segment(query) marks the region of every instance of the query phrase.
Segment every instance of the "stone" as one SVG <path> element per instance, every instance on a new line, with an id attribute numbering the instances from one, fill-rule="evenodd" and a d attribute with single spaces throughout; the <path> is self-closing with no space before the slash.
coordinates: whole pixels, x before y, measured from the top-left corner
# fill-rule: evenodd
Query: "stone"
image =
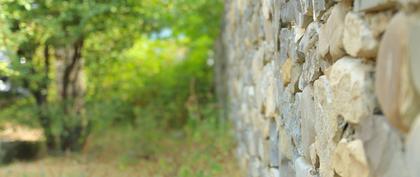
<path id="1" fill-rule="evenodd" d="M 302 66 L 302 72 L 299 79 L 298 86 L 299 89 L 302 90 L 308 85 L 318 78 L 321 73 L 321 60 L 315 49 L 310 49 L 307 54 L 305 60 L 305 61 Z"/>
<path id="2" fill-rule="evenodd" d="M 362 120 L 372 115 L 376 106 L 376 102 L 374 94 L 374 84 L 373 77 L 374 67 L 372 64 L 364 62 L 363 60 L 349 57 L 345 57 L 340 59 L 332 66 L 329 74 L 327 75 L 330 82 L 333 94 L 333 106 L 335 114 L 343 117 L 345 121 L 355 124 L 359 123 Z"/>
<path id="3" fill-rule="evenodd" d="M 362 121 L 355 129 L 355 138 L 362 140 L 369 165 L 371 174 L 374 176 L 385 176 L 389 177 L 396 176 L 408 176 L 406 166 L 403 160 L 404 159 L 402 149 L 403 151 L 403 145 L 401 139 L 402 139 L 396 130 L 391 127 L 387 122 L 386 117 L 376 115 Z"/>
<path id="4" fill-rule="evenodd" d="M 321 26 L 319 34 L 318 47 L 318 53 L 324 58 L 328 53 L 331 58 L 332 62 L 339 58 L 345 55 L 343 44 L 344 22 L 345 16 L 350 9 L 350 7 L 346 4 L 341 2 L 332 7 L 332 11 L 330 16 L 325 24 Z"/>
<path id="5" fill-rule="evenodd" d="M 301 113 L 301 132 L 302 140 L 301 142 L 303 150 L 303 155 L 306 159 L 310 159 L 310 145 L 314 143 L 315 141 L 315 106 L 314 102 L 313 89 L 311 85 L 307 85 L 303 91 L 301 97 L 299 110 Z"/>
<path id="6" fill-rule="evenodd" d="M 283 159 L 281 163 L 281 165 L 279 169 L 280 173 L 280 176 L 283 177 L 295 177 L 294 165 L 292 161 Z"/>
<path id="7" fill-rule="evenodd" d="M 406 152 L 405 157 L 408 170 L 411 176 L 418 176 L 420 173 L 420 167 L 419 169 L 420 160 L 420 115 L 418 115 L 416 120 L 409 134 L 408 135 L 406 143 Z"/>
<path id="8" fill-rule="evenodd" d="M 261 90 L 260 93 L 259 97 L 263 98 L 263 102 L 261 110 L 265 117 L 267 117 L 272 118 L 276 116 L 276 106 L 274 94 L 275 90 L 274 91 L 275 84 L 273 75 L 273 69 L 274 61 L 269 64 L 266 65 L 263 70 L 263 76 L 261 80 L 261 88 L 258 88 Z"/>
<path id="9" fill-rule="evenodd" d="M 360 14 L 352 12 L 348 12 L 345 18 L 344 26 L 343 43 L 345 49 L 347 53 L 354 57 L 372 58 L 376 56 L 378 45 L 377 41 L 369 27 L 366 21 L 364 21 Z"/>
<path id="10" fill-rule="evenodd" d="M 283 23 L 289 23 L 293 22 L 297 23 L 299 19 L 299 3 L 301 3 L 298 0 L 294 1 L 290 1 L 286 2 L 282 7 L 281 5 L 280 14 L 282 22 Z"/>
<path id="11" fill-rule="evenodd" d="M 294 163 L 295 175 L 297 177 L 315 177 L 317 176 L 315 171 L 312 167 L 310 163 L 302 157 L 298 157 L 295 161 Z"/>
<path id="12" fill-rule="evenodd" d="M 266 20 L 269 20 L 271 18 L 272 12 L 272 6 L 273 6 L 272 2 L 273 4 L 272 0 L 263 0 L 262 3 L 262 9 L 263 15 Z"/>
<path id="13" fill-rule="evenodd" d="M 318 35 L 320 28 L 320 26 L 318 22 L 313 22 L 309 24 L 304 33 L 302 38 L 299 43 L 298 50 L 303 54 L 309 54 L 309 49 L 313 48 L 315 46 L 318 39 Z"/>
<path id="14" fill-rule="evenodd" d="M 280 152 L 282 155 L 284 157 L 290 160 L 293 159 L 293 150 L 292 139 L 290 135 L 288 134 L 284 128 L 280 127 L 279 130 L 279 146 Z"/>
<path id="15" fill-rule="evenodd" d="M 369 177 L 369 169 L 368 164 L 363 147 L 363 144 L 361 140 L 357 140 L 349 141 L 343 138 L 338 144 L 335 151 L 333 158 L 333 162 L 332 164 L 335 171 L 338 175 L 345 177 Z"/>
<path id="16" fill-rule="evenodd" d="M 315 21 L 317 21 L 323 11 L 325 11 L 327 7 L 326 8 L 326 4 L 325 0 L 312 0 L 312 6 L 313 10 L 312 14 L 314 22 Z"/>
<path id="17" fill-rule="evenodd" d="M 310 152 L 310 160 L 313 167 L 317 167 L 318 169 L 319 165 L 319 160 L 316 149 L 315 143 L 311 144 L 309 148 Z"/>
<path id="18" fill-rule="evenodd" d="M 302 13 L 306 15 L 312 15 L 313 12 L 312 11 L 313 7 L 312 4 L 312 0 L 300 0 L 301 10 Z"/>
<path id="19" fill-rule="evenodd" d="M 247 176 L 264 177 L 345 177 L 353 176 L 386 177 L 411 177 L 418 176 L 418 129 L 416 117 L 420 116 L 420 84 L 419 55 L 420 27 L 419 0 L 227 0 L 225 4 L 225 15 L 220 38 L 223 55 L 214 55 L 223 63 L 220 77 L 225 78 L 229 108 L 229 112 L 237 141 L 237 155 L 242 171 L 248 172 Z"/>
<path id="20" fill-rule="evenodd" d="M 365 14 L 363 15 L 364 19 L 363 19 L 369 26 L 369 28 L 371 32 L 375 38 L 379 39 L 385 30 L 389 23 L 393 15 L 392 11 L 384 11 L 386 12 L 376 13 L 371 13 Z"/>
<path id="21" fill-rule="evenodd" d="M 269 153 L 270 161 L 269 166 L 278 168 L 280 164 L 279 165 L 280 160 L 278 157 L 279 152 L 278 148 L 279 140 L 279 134 L 278 130 L 277 125 L 274 119 L 272 119 L 271 121 L 270 119 L 269 136 Z"/>
<path id="22" fill-rule="evenodd" d="M 419 34 L 420 28 L 420 24 L 419 20 L 412 20 L 410 24 L 410 30 L 409 44 L 409 48 L 410 62 L 409 62 L 411 78 L 414 86 L 418 96 L 420 93 L 420 72 L 419 68 L 420 64 L 420 52 L 419 48 L 420 44 L 420 32 Z M 417 16 L 413 17 L 416 18 L 420 18 Z"/>
<path id="23" fill-rule="evenodd" d="M 281 72 L 280 70 L 282 77 L 282 79 L 284 86 L 288 85 L 291 81 L 292 64 L 292 63 L 291 59 L 287 59 L 281 67 Z"/>
<path id="24" fill-rule="evenodd" d="M 420 98 L 412 82 L 413 80 L 410 74 L 409 63 L 411 59 L 417 57 L 410 55 L 419 49 L 410 48 L 409 44 L 413 45 L 420 44 L 412 38 L 412 34 L 419 31 L 412 31 L 417 28 L 412 28 L 413 24 L 420 24 L 420 22 L 416 17 L 409 18 L 403 13 L 399 13 L 392 18 L 380 44 L 377 60 L 376 75 L 375 92 L 383 112 L 392 124 L 403 132 L 408 132 L 413 120 L 420 110 Z M 416 50 L 412 52 L 409 50 Z"/>
<path id="25" fill-rule="evenodd" d="M 278 168 L 270 168 L 270 176 L 268 177 L 281 177 L 280 174 L 280 172 Z"/>
<path id="26" fill-rule="evenodd" d="M 280 31 L 280 36 L 279 34 L 280 39 L 280 43 L 279 60 L 279 64 L 282 65 L 289 57 L 288 58 L 289 45 L 291 37 L 291 33 L 293 33 L 287 28 L 282 28 Z"/>
<path id="27" fill-rule="evenodd" d="M 333 95 L 331 87 L 329 82 L 326 76 L 322 76 L 314 82 L 314 92 L 315 114 L 315 133 L 316 131 L 315 144 L 316 152 L 319 159 L 319 170 L 320 176 L 327 177 L 334 177 L 334 172 L 332 168 L 332 157 L 336 144 L 338 143 L 335 139 L 336 135 L 339 131 L 336 116 L 333 116 L 331 107 L 332 105 Z"/>
<path id="28" fill-rule="evenodd" d="M 357 11 L 376 11 L 388 9 L 394 7 L 396 3 L 396 0 L 354 0 L 354 9 Z"/>

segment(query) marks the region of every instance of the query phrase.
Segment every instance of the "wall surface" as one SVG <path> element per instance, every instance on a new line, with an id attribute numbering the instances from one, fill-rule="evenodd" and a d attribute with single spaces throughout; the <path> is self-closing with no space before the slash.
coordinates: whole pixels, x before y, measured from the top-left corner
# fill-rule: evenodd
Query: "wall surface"
<path id="1" fill-rule="evenodd" d="M 247 0 L 226 0 L 225 13 L 221 45 L 217 50 L 220 56 L 216 62 L 219 93 L 226 94 L 229 117 L 234 121 L 238 143 L 237 154 L 241 167 L 249 176 L 258 177 L 414 177 L 420 177 L 420 9 L 420 0 Z"/>

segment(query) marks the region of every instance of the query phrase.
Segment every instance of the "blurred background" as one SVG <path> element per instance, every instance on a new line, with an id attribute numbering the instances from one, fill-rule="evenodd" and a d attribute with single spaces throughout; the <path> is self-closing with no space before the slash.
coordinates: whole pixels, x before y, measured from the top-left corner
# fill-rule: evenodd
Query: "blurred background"
<path id="1" fill-rule="evenodd" d="M 79 177 L 102 176 L 183 176 L 187 177 L 238 176 L 233 150 L 234 145 L 228 123 L 223 117 L 216 99 L 213 67 L 215 63 L 214 44 L 219 35 L 223 5 L 223 0 L 0 0 L 0 162 L 0 176 L 75 176 Z"/>

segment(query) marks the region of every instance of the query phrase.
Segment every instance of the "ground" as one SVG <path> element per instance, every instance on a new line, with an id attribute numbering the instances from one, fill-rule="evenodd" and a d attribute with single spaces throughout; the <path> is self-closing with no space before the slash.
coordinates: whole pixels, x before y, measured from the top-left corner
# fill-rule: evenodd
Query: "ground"
<path id="1" fill-rule="evenodd" d="M 204 128 L 199 131 L 159 131 L 147 132 L 125 127 L 113 129 L 109 131 L 101 131 L 94 134 L 90 137 L 86 146 L 82 152 L 77 154 L 71 153 L 53 157 L 51 156 L 46 156 L 30 162 L 15 162 L 6 166 L 0 167 L 0 176 L 17 177 L 178 177 L 233 177 L 240 176 L 234 152 L 234 146 L 232 138 L 228 130 L 207 130 Z"/>

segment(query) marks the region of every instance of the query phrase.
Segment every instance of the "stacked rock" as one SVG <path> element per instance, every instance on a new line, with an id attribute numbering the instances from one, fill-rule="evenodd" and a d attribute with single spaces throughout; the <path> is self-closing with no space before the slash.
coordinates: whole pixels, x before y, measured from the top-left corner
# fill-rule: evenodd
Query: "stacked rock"
<path id="1" fill-rule="evenodd" d="M 420 0 L 228 0 L 225 5 L 225 22 L 222 32 L 223 58 L 216 60 L 225 66 L 223 75 L 227 84 L 229 115 L 234 124 L 238 142 L 237 155 L 242 168 L 251 177 L 413 177 L 420 176 L 420 4 Z"/>

